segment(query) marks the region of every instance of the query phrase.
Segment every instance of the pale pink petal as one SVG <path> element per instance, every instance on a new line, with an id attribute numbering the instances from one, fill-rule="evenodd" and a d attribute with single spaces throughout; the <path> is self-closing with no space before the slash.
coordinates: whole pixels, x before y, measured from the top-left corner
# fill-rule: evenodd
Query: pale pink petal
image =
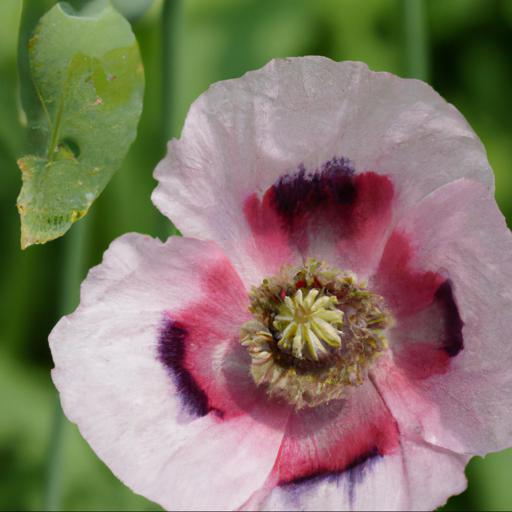
<path id="1" fill-rule="evenodd" d="M 469 177 L 492 189 L 493 178 L 481 143 L 461 115 L 426 84 L 415 80 L 405 80 L 387 73 L 373 73 L 363 63 L 347 62 L 337 63 L 321 57 L 275 60 L 260 70 L 248 73 L 240 79 L 221 82 L 212 86 L 191 106 L 180 140 L 170 142 L 168 154 L 155 171 L 159 184 L 153 196 L 154 202 L 177 226 L 185 235 L 217 240 L 225 250 L 246 282 L 256 285 L 262 276 L 274 273 L 282 263 L 291 261 L 296 255 L 279 226 L 271 232 L 265 227 L 254 233 L 244 213 L 247 200 L 255 194 L 261 197 L 281 176 L 297 174 L 302 163 L 307 171 L 314 171 L 335 157 L 350 159 L 358 173 L 372 171 L 389 177 L 394 187 L 397 204 L 402 208 L 412 205 L 440 186 L 461 177 Z"/>
<path id="2" fill-rule="evenodd" d="M 401 320 L 421 311 L 431 305 L 437 291 L 446 278 L 435 272 L 421 268 L 414 268 L 413 263 L 413 252 L 412 239 L 405 234 L 396 229 L 390 235 L 385 245 L 379 265 L 371 282 L 372 289 L 384 296 L 387 304 L 394 317 Z"/>
<path id="3" fill-rule="evenodd" d="M 135 491 L 171 510 L 194 509 L 226 509 L 239 507 L 265 482 L 273 467 L 283 434 L 287 414 L 280 415 L 274 410 L 263 410 L 256 401 L 244 404 L 247 408 L 244 415 L 224 416 L 213 406 L 200 413 L 192 407 L 183 382 L 175 378 L 161 359 L 162 332 L 170 311 L 186 311 L 188 306 L 197 304 L 211 291 L 205 286 L 215 270 L 231 288 L 223 290 L 227 301 L 223 306 L 234 310 L 243 306 L 236 298 L 244 297 L 244 288 L 222 252 L 215 244 L 187 239 L 171 238 L 165 245 L 146 236 L 126 235 L 113 243 L 102 264 L 92 270 L 82 287 L 81 305 L 75 313 L 62 319 L 52 332 L 50 340 L 55 366 L 52 375 L 60 394 L 64 410 L 69 419 L 77 424 L 87 441 L 118 477 Z M 219 350 L 224 353 L 224 359 L 213 364 L 215 371 L 237 365 L 236 358 L 232 363 L 226 353 L 227 340 L 219 340 Z M 221 302 L 223 294 L 217 293 L 216 300 Z M 208 402 L 208 390 L 201 390 Z M 217 386 L 217 399 L 222 394 Z"/>
<path id="4" fill-rule="evenodd" d="M 346 400 L 332 402 L 314 409 L 299 411 L 290 417 L 274 471 L 263 488 L 254 494 L 243 508 L 250 510 L 431 510 L 443 504 L 450 495 L 460 493 L 465 487 L 464 467 L 469 458 L 428 445 L 421 439 L 415 440 L 397 424 L 372 380 L 367 380 L 362 386 L 353 390 Z"/>
<path id="5" fill-rule="evenodd" d="M 455 344 L 443 342 L 443 318 L 435 301 L 424 309 L 409 307 L 407 318 L 399 318 L 395 330 L 390 333 L 390 345 L 394 355 L 394 363 L 384 362 L 373 374 L 392 412 L 403 428 L 432 444 L 464 453 L 481 454 L 505 448 L 512 443 L 512 424 L 509 419 L 512 408 L 512 345 L 509 341 L 510 315 L 512 308 L 512 237 L 492 196 L 486 188 L 473 181 L 462 179 L 439 189 L 427 197 L 397 224 L 395 231 L 415 242 L 409 264 L 414 268 L 434 272 L 448 281 L 452 297 L 445 307 L 449 308 L 452 319 L 448 325 L 449 331 L 460 330 Z M 397 273 L 396 280 L 402 286 L 408 283 L 400 281 Z"/>
<path id="6" fill-rule="evenodd" d="M 467 485 L 463 470 L 469 458 L 423 444 L 417 444 L 403 437 L 398 451 L 388 455 L 373 457 L 356 466 L 339 473 L 333 473 L 276 487 L 265 496 L 257 495 L 244 506 L 249 510 L 351 511 L 380 511 L 384 510 L 421 511 L 431 511 L 444 504 L 451 495 L 461 493 Z"/>

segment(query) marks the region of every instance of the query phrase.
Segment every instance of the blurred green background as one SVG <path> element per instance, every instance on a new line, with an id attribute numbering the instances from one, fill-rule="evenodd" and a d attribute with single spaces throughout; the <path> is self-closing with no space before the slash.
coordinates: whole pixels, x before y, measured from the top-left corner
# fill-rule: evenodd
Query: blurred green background
<path id="1" fill-rule="evenodd" d="M 49 372 L 52 365 L 46 337 L 61 313 L 61 273 L 65 240 L 19 250 L 19 222 L 15 206 L 21 180 L 15 161 L 24 153 L 25 135 L 20 123 L 16 61 L 21 0 L 0 0 L 0 227 L 1 233 L 0 276 L 0 510 L 38 510 L 42 508 L 47 456 L 56 399 Z M 214 81 L 238 76 L 265 63 L 272 58 L 316 53 L 337 60 L 363 60 L 373 69 L 407 75 L 402 2 L 392 0 L 170 0 L 175 3 L 171 85 L 174 110 L 170 131 L 178 134 L 189 104 Z M 512 0 L 425 0 L 431 84 L 461 111 L 483 140 L 496 175 L 497 199 L 504 214 L 512 221 L 512 93 Z M 162 117 L 162 0 L 117 0 L 116 4 L 131 21 L 143 54 L 147 80 L 144 110 L 137 139 L 123 165 L 83 222 L 88 224 L 83 270 L 99 262 L 110 241 L 127 230 L 160 235 L 166 222 L 150 203 L 150 194 L 155 185 L 151 174 L 165 148 L 165 121 Z M 159 508 L 125 489 L 94 454 L 73 426 L 67 423 L 63 427 L 62 506 L 65 510 L 154 510 Z M 467 472 L 470 487 L 463 495 L 450 499 L 447 510 L 512 510 L 512 449 L 470 462 Z M 37 0 L 51 7 L 52 0 Z"/>

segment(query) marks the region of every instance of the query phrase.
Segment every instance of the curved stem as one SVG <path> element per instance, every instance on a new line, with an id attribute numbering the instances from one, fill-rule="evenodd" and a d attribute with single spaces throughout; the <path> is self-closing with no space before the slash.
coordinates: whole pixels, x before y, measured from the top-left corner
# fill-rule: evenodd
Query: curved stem
<path id="1" fill-rule="evenodd" d="M 426 0 L 401 0 L 404 25 L 405 62 L 406 74 L 410 77 L 428 81 L 430 72 L 427 39 Z"/>
<path id="2" fill-rule="evenodd" d="M 83 276 L 85 247 L 87 227 L 91 219 L 87 218 L 78 222 L 69 232 L 63 241 L 62 268 L 60 287 L 60 315 L 69 314 L 76 306 L 78 302 L 80 282 Z M 55 410 L 48 448 L 45 471 L 45 481 L 43 503 L 43 510 L 52 511 L 61 510 L 61 491 L 64 439 L 66 421 L 62 411 L 58 397 L 56 397 Z"/>
<path id="3" fill-rule="evenodd" d="M 183 5 L 182 0 L 164 0 L 162 12 L 161 25 L 162 53 L 162 123 L 163 143 L 164 149 L 168 141 L 172 138 L 176 136 L 177 128 L 177 122 L 176 113 L 178 102 L 178 82 L 180 62 L 180 55 L 179 51 L 181 38 L 181 32 L 183 28 Z M 160 227 L 160 233 L 163 238 L 167 238 L 167 236 L 180 234 L 168 219 L 163 218 Z"/>

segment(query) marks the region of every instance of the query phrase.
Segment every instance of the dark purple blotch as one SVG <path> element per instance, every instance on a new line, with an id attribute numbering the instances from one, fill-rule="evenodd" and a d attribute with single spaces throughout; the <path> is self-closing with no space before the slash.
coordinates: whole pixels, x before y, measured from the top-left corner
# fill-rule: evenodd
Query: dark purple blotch
<path id="1" fill-rule="evenodd" d="M 158 347 L 159 360 L 164 364 L 172 378 L 184 407 L 188 413 L 199 417 L 204 416 L 210 412 L 207 395 L 199 386 L 185 366 L 185 361 L 186 341 L 188 334 L 187 329 L 179 322 L 166 318 L 160 332 Z"/>
<path id="2" fill-rule="evenodd" d="M 375 447 L 374 449 L 352 463 L 350 467 L 346 470 L 348 473 L 348 485 L 349 503 L 352 508 L 354 505 L 356 487 L 363 481 L 365 472 L 368 471 L 369 467 L 382 457 L 377 448 Z"/>
<path id="3" fill-rule="evenodd" d="M 456 356 L 464 347 L 464 343 L 462 331 L 464 324 L 460 316 L 458 307 L 455 300 L 453 289 L 453 285 L 451 280 L 447 279 L 440 285 L 435 294 L 435 300 L 441 307 L 444 314 L 444 324 L 445 332 L 442 340 L 443 348 L 450 357 Z"/>
<path id="4" fill-rule="evenodd" d="M 357 191 L 354 181 L 355 168 L 349 159 L 343 158 L 334 158 L 324 164 L 317 170 L 311 173 L 307 173 L 303 165 L 299 166 L 298 173 L 282 175 L 272 187 L 275 207 L 279 214 L 289 222 L 302 213 L 309 213 L 327 204 L 336 205 L 345 205 L 352 204 L 356 199 Z"/>

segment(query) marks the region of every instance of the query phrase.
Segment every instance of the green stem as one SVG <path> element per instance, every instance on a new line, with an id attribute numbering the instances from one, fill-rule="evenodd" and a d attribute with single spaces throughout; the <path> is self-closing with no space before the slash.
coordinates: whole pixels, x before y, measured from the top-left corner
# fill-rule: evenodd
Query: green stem
<path id="1" fill-rule="evenodd" d="M 183 6 L 181 0 L 164 0 L 162 12 L 162 45 L 163 59 L 162 104 L 163 126 L 163 135 L 166 142 L 176 135 L 176 111 L 178 103 L 178 74 L 180 55 L 179 50 L 180 46 L 183 14 Z"/>
<path id="2" fill-rule="evenodd" d="M 86 244 L 87 227 L 91 220 L 87 218 L 74 225 L 63 241 L 63 261 L 60 286 L 60 315 L 69 314 L 77 305 L 79 297 L 79 286 L 83 277 L 85 248 Z M 66 421 L 57 396 L 52 428 L 50 436 L 45 472 L 45 482 L 43 504 L 43 510 L 52 511 L 61 510 L 61 492 L 64 443 L 64 436 Z"/>
<path id="3" fill-rule="evenodd" d="M 63 452 L 63 432 L 65 425 L 65 420 L 58 397 L 56 397 L 53 421 L 48 448 L 48 453 L 45 471 L 45 483 L 42 510 L 51 511 L 56 511 L 61 509 L 60 505 L 61 501 L 61 471 Z"/>
<path id="4" fill-rule="evenodd" d="M 183 5 L 182 0 L 164 0 L 161 21 L 162 55 L 163 59 L 162 66 L 162 123 L 163 143 L 164 149 L 168 141 L 177 135 L 177 118 L 176 113 L 179 102 L 178 88 L 180 61 L 180 43 L 182 39 L 183 19 Z M 176 235 L 180 232 L 165 218 L 161 220 L 160 232 L 161 236 L 165 238 L 170 235 Z"/>
<path id="5" fill-rule="evenodd" d="M 427 0 L 401 0 L 403 14 L 405 42 L 405 62 L 406 74 L 412 78 L 417 78 L 425 81 L 429 81 L 429 61 L 427 39 L 427 23 L 426 14 Z"/>

